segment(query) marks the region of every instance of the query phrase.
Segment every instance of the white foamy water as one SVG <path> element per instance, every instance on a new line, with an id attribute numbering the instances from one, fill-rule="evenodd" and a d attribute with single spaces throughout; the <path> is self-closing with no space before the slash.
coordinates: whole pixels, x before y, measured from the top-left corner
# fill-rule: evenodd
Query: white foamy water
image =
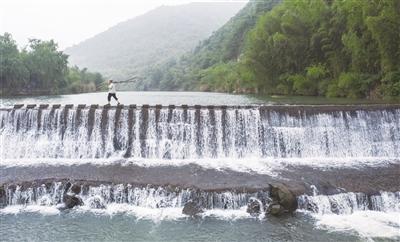
<path id="1" fill-rule="evenodd" d="M 219 219 L 223 220 L 227 220 L 234 221 L 240 219 L 246 219 L 255 218 L 250 215 L 250 214 L 246 212 L 247 207 L 245 206 L 235 210 L 229 209 L 219 209 L 207 210 L 203 213 L 201 215 L 202 218 L 210 217 Z M 258 217 L 263 219 L 263 216 Z"/>
<path id="2" fill-rule="evenodd" d="M 58 215 L 60 214 L 60 210 L 55 206 L 51 206 L 31 205 L 10 205 L 12 206 L 7 206 L 4 208 L 0 209 L 0 213 L 5 214 L 12 214 L 16 215 L 22 213 L 38 213 L 44 215 Z"/>
<path id="3" fill-rule="evenodd" d="M 163 221 L 170 221 L 188 218 L 188 216 L 182 213 L 183 207 L 153 208 L 137 206 L 126 204 L 112 203 L 107 205 L 107 207 L 103 209 L 94 209 L 87 206 L 83 206 L 77 207 L 69 211 L 69 213 L 92 213 L 103 216 L 111 216 L 121 215 L 132 216 L 139 220 L 149 220 L 155 223 Z M 8 206 L 0 210 L 0 214 L 6 214 L 21 215 L 25 213 L 37 213 L 48 216 L 60 215 L 62 212 L 55 206 L 25 205 L 11 205 L 13 206 Z M 222 220 L 233 221 L 240 219 L 255 219 L 251 215 L 246 212 L 246 206 L 239 209 L 209 209 L 198 215 L 203 219 L 208 218 L 213 218 Z"/>
<path id="4" fill-rule="evenodd" d="M 349 232 L 358 234 L 361 237 L 369 238 L 369 237 L 392 238 L 396 238 L 400 239 L 400 212 L 392 212 L 370 211 L 357 211 L 351 214 L 341 214 L 339 215 L 335 214 L 313 215 L 316 220 L 316 226 L 321 229 L 326 229 L 332 231 Z"/>
<path id="5" fill-rule="evenodd" d="M 299 211 L 308 214 L 314 218 L 316 227 L 321 229 L 325 229 L 331 231 L 335 231 L 346 232 L 358 235 L 365 238 L 400 238 L 400 192 L 393 193 L 389 192 L 380 192 L 380 194 L 370 196 L 360 193 L 345 193 L 327 196 L 323 195 L 309 196 L 304 195 L 298 198 L 299 207 Z"/>
<path id="6" fill-rule="evenodd" d="M 349 158 L 360 159 L 364 157 L 371 158 L 400 157 L 400 110 L 337 112 L 316 114 L 304 112 L 296 114 L 253 107 L 247 108 L 210 109 L 177 108 L 97 109 L 32 109 L 0 110 L 0 121 L 1 155 L 2 159 L 30 159 L 45 158 L 68 159 L 142 158 L 162 161 L 186 159 L 192 160 L 211 159 L 219 159 L 292 158 Z"/>

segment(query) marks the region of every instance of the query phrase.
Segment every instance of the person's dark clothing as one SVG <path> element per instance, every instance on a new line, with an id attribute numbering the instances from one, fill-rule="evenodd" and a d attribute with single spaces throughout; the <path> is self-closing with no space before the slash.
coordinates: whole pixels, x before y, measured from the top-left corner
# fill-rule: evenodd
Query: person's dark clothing
<path id="1" fill-rule="evenodd" d="M 116 93 L 108 93 L 108 97 L 107 98 L 109 103 L 111 101 L 111 97 L 113 97 L 117 102 L 118 100 L 117 96 L 116 98 Z"/>

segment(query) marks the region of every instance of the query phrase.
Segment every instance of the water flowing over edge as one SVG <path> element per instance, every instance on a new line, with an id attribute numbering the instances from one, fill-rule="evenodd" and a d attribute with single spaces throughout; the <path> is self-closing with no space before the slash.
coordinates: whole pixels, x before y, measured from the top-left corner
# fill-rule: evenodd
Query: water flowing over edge
<path id="1" fill-rule="evenodd" d="M 247 219 L 263 219 L 265 215 L 265 208 L 270 202 L 269 191 L 248 192 L 236 191 L 207 192 L 196 189 L 182 189 L 178 187 L 138 186 L 127 184 L 78 185 L 69 183 L 55 182 L 29 187 L 22 185 L 11 185 L 4 188 L 6 195 L 1 214 L 38 213 L 46 215 L 59 215 L 63 209 L 63 196 L 70 195 L 71 191 L 78 188 L 79 195 L 84 205 L 76 207 L 70 212 L 75 213 L 84 213 L 89 212 L 98 215 L 112 216 L 122 214 L 156 222 L 188 218 L 189 217 L 181 212 L 185 204 L 194 200 L 198 201 L 206 208 L 199 216 L 204 218 L 209 217 L 226 220 Z M 318 228 L 330 230 L 355 233 L 363 237 L 378 237 L 395 238 L 400 237 L 399 231 L 400 223 L 400 192 L 382 192 L 372 195 L 368 195 L 361 193 L 342 193 L 334 195 L 304 195 L 298 196 L 298 213 L 309 215 L 314 219 Z M 258 202 L 262 208 L 261 214 L 253 215 L 248 213 L 247 208 L 251 202 Z"/>
<path id="2" fill-rule="evenodd" d="M 350 231 L 357 234 L 362 237 L 368 238 L 372 237 L 393 238 L 400 238 L 400 192 L 382 192 L 372 195 L 368 195 L 361 193 L 354 193 L 350 192 L 333 195 L 316 195 L 312 196 L 304 195 L 298 197 L 298 211 L 312 216 L 315 220 L 317 228 L 326 229 L 332 231 L 337 231 L 346 232 Z"/>
<path id="3" fill-rule="evenodd" d="M 80 161 L 106 161 L 120 159 L 152 164 L 158 163 L 167 165 L 196 161 L 208 163 L 226 160 L 251 160 L 263 163 L 273 163 L 277 160 L 285 160 L 291 162 L 313 160 L 312 165 L 337 163 L 348 160 L 352 165 L 361 161 L 376 163 L 397 159 L 400 155 L 400 109 L 371 111 L 338 111 L 329 113 L 279 112 L 258 108 L 204 109 L 175 108 L 95 109 L 24 109 L 0 110 L 0 135 L 3 160 L 40 161 L 50 160 L 65 161 L 71 160 Z"/>

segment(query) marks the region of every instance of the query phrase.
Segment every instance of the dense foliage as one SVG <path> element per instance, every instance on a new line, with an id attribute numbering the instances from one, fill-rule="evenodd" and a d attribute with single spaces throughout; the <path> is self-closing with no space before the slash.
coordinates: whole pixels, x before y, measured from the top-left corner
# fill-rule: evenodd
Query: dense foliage
<path id="1" fill-rule="evenodd" d="M 77 67 L 68 68 L 68 56 L 61 51 L 57 50 L 58 46 L 53 40 L 45 41 L 34 39 L 30 40 L 28 46 L 21 51 L 18 49 L 16 44 L 9 33 L 5 33 L 4 35 L 0 35 L 0 83 L 2 95 L 23 94 L 49 94 L 85 92 L 98 90 L 104 78 L 98 73 L 91 73 L 84 69 L 81 70 Z"/>
<path id="2" fill-rule="evenodd" d="M 400 97 L 400 0 L 289 0 L 277 5 L 270 11 L 267 10 L 277 1 L 265 1 L 252 1 L 235 17 L 208 40 L 204 41 L 193 53 L 183 57 L 178 61 L 172 61 L 149 71 L 150 81 L 141 85 L 145 88 L 166 89 L 191 89 L 279 94 L 296 95 L 316 95 L 334 97 L 369 97 L 373 98 Z M 251 11 L 251 9 L 263 7 L 261 11 Z M 258 19 L 253 26 L 251 19 Z"/>

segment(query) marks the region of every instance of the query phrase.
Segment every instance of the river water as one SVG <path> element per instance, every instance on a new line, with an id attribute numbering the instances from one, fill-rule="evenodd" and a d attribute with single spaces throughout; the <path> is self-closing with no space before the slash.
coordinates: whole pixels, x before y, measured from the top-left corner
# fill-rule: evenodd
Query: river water
<path id="1" fill-rule="evenodd" d="M 0 167 L 36 165 L 45 163 L 75 165 L 91 161 L 99 165 L 123 159 L 136 164 L 148 166 L 170 165 L 177 166 L 193 163 L 207 168 L 224 169 L 274 175 L 274 169 L 297 164 L 319 167 L 340 166 L 355 166 L 362 163 L 377 164 L 388 162 L 399 162 L 400 132 L 400 109 L 391 112 L 377 111 L 351 113 L 321 114 L 295 118 L 290 115 L 250 108 L 223 111 L 203 109 L 197 113 L 193 110 L 150 110 L 144 114 L 141 110 L 131 113 L 125 109 L 118 113 L 114 110 L 105 111 L 97 110 L 91 114 L 88 109 L 81 111 L 72 108 L 66 115 L 62 110 L 37 112 L 37 110 L 8 112 L 0 112 L 1 159 Z M 8 205 L 0 210 L 0 241 L 333 241 L 396 240 L 400 238 L 400 193 L 382 193 L 369 201 L 360 201 L 362 195 L 348 194 L 336 196 L 314 196 L 301 198 L 305 204 L 294 215 L 281 218 L 250 216 L 245 210 L 246 201 L 234 194 L 231 200 L 236 205 L 225 209 L 217 206 L 207 210 L 198 218 L 190 218 L 182 214 L 182 204 L 164 193 L 150 194 L 148 188 L 130 198 L 119 200 L 106 195 L 117 192 L 118 188 L 93 187 L 92 192 L 84 195 L 86 205 L 95 199 L 100 199 L 104 205 L 101 209 L 90 206 L 84 206 L 67 211 L 59 211 L 59 198 L 55 189 L 19 192 L 18 188 L 10 192 Z M 310 99 L 263 98 L 215 93 L 175 92 L 119 92 L 118 96 L 123 104 L 205 105 L 310 104 Z M 105 92 L 56 96 L 1 98 L 1 107 L 7 107 L 18 104 L 107 104 Z M 330 100 L 318 99 L 319 103 L 328 104 Z M 62 115 L 68 118 L 60 124 Z M 170 204 L 159 207 L 160 202 Z M 309 203 L 314 209 L 306 209 Z M 280 140 L 277 145 L 272 140 Z"/>
<path id="2" fill-rule="evenodd" d="M 347 104 L 351 103 L 356 104 L 381 103 L 386 101 L 358 99 L 333 98 L 315 97 L 296 97 L 274 96 L 239 95 L 220 93 L 198 92 L 126 92 L 118 92 L 117 96 L 122 104 L 135 104 L 140 105 L 145 104 L 154 105 L 158 104 L 167 105 L 180 105 L 184 104 L 189 105 L 238 105 L 261 104 L 271 105 L 276 104 Z M 103 105 L 107 104 L 107 93 L 96 92 L 98 93 L 90 93 L 66 95 L 36 96 L 31 97 L 27 96 L 1 98 L 0 106 L 9 106 L 15 104 L 88 104 L 86 105 L 95 104 Z M 117 104 L 113 99 L 112 104 Z"/>

